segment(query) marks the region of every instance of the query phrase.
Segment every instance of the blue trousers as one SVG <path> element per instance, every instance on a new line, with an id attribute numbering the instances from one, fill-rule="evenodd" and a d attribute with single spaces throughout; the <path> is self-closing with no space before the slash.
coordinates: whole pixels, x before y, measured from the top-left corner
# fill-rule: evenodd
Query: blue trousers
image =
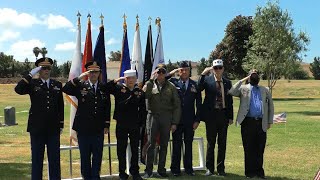
<path id="1" fill-rule="evenodd" d="M 96 135 L 79 135 L 78 133 L 78 140 L 80 153 L 81 163 L 81 173 L 84 180 L 99 180 L 100 178 L 101 165 L 103 152 L 104 135 L 103 130 L 102 132 Z"/>
<path id="2" fill-rule="evenodd" d="M 40 180 L 42 179 L 43 171 L 43 164 L 45 145 L 47 146 L 47 154 L 49 165 L 49 174 L 50 180 L 60 180 L 61 178 L 60 156 L 60 136 L 59 134 L 53 135 L 40 135 L 30 134 L 31 144 L 32 166 L 31 180 Z"/>

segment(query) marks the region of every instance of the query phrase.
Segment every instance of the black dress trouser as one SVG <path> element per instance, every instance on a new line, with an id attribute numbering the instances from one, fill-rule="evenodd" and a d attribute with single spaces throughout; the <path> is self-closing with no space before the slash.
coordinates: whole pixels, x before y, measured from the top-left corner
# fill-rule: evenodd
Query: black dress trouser
<path id="1" fill-rule="evenodd" d="M 217 169 L 218 173 L 221 172 L 225 172 L 225 163 L 224 165 L 225 159 L 226 146 L 227 136 L 228 122 L 225 114 L 225 110 L 221 110 L 215 109 L 213 113 L 214 113 L 214 116 L 212 116 L 212 120 L 208 120 L 205 122 L 206 126 L 207 146 L 206 165 L 207 169 L 211 171 L 213 173 L 215 168 L 214 167 L 214 156 L 214 152 L 216 141 L 217 139 L 218 146 L 217 165 Z"/>
<path id="2" fill-rule="evenodd" d="M 257 119 L 251 118 L 246 117 L 242 123 L 241 124 L 241 132 L 243 145 L 244 149 L 245 163 L 245 175 L 250 177 L 257 176 L 265 176 L 263 166 L 263 157 L 266 141 L 267 135 L 266 137 L 266 132 L 263 131 L 262 127 L 262 123 L 261 119 Z"/>

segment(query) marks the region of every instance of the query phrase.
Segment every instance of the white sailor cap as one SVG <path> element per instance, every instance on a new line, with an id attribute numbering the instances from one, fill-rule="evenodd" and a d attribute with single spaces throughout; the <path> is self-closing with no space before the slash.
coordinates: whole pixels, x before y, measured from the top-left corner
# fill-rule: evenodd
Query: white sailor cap
<path id="1" fill-rule="evenodd" d="M 131 77 L 136 76 L 136 70 L 133 70 L 132 69 L 124 71 L 124 77 Z"/>
<path id="2" fill-rule="evenodd" d="M 222 59 L 215 59 L 212 63 L 212 67 L 219 66 L 223 66 L 223 62 Z"/>

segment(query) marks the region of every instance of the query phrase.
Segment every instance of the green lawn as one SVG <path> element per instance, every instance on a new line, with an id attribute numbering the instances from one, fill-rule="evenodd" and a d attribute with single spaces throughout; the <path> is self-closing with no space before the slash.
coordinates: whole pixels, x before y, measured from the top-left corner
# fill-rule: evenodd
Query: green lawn
<path id="1" fill-rule="evenodd" d="M 266 174 L 269 179 L 312 179 L 320 166 L 320 153 L 318 152 L 320 148 L 320 87 L 319 81 L 310 80 L 306 81 L 292 81 L 289 83 L 284 80 L 280 80 L 274 88 L 274 93 L 275 113 L 287 112 L 287 124 L 275 124 L 268 132 L 267 143 L 265 155 L 265 161 L 264 165 Z M 27 112 L 16 113 L 16 118 L 19 125 L 8 127 L 0 127 L 0 179 L 30 179 L 30 156 L 29 135 L 26 131 L 27 117 Z M 243 149 L 241 139 L 240 128 L 233 125 L 229 127 L 228 135 L 226 159 L 226 171 L 228 175 L 225 179 L 244 179 L 244 160 Z M 30 104 L 28 96 L 18 96 L 13 92 L 14 85 L 0 85 L 0 110 L 7 106 L 14 106 L 17 112 L 28 110 Z M 61 137 L 61 144 L 65 145 L 69 145 L 69 113 L 70 105 L 66 102 L 65 111 L 65 130 Z M 69 151 L 63 151 L 61 154 L 62 174 L 63 178 L 69 178 Z M 80 177 L 80 163 L 78 150 L 73 150 L 73 173 L 74 177 Z M 108 163 L 108 149 L 105 148 L 103 161 L 102 174 L 109 174 Z M 212 179 L 203 175 L 205 171 L 196 171 L 198 176 L 191 178 L 184 176 L 177 178 L 170 176 L 170 179 Z M 117 174 L 117 165 L 116 148 L 112 148 L 112 172 Z M 195 136 L 205 138 L 205 128 L 202 122 L 197 130 Z M 197 144 L 194 142 L 194 165 L 198 165 L 198 159 Z M 115 142 L 115 122 L 111 123 L 111 142 Z M 236 117 L 239 102 L 237 98 L 234 98 L 235 115 Z M 166 168 L 170 168 L 170 158 L 168 155 Z M 44 176 L 47 177 L 47 170 L 45 165 L 44 172 Z M 144 171 L 144 166 L 140 166 L 140 170 Z M 0 122 L 4 121 L 3 117 L 0 117 Z M 0 111 L 0 116 L 3 116 L 3 111 Z M 108 142 L 106 137 L 105 142 Z"/>

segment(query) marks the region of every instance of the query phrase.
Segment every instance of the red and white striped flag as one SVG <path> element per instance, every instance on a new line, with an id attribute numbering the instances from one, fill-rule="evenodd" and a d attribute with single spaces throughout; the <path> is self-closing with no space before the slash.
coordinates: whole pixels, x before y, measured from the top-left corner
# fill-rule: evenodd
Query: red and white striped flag
<path id="1" fill-rule="evenodd" d="M 286 123 L 287 122 L 286 119 L 287 116 L 285 112 L 280 114 L 274 115 L 273 119 L 273 123 L 275 124 L 278 123 Z"/>
<path id="2" fill-rule="evenodd" d="M 314 180 L 320 180 L 320 168 L 319 170 L 314 178 Z"/>

